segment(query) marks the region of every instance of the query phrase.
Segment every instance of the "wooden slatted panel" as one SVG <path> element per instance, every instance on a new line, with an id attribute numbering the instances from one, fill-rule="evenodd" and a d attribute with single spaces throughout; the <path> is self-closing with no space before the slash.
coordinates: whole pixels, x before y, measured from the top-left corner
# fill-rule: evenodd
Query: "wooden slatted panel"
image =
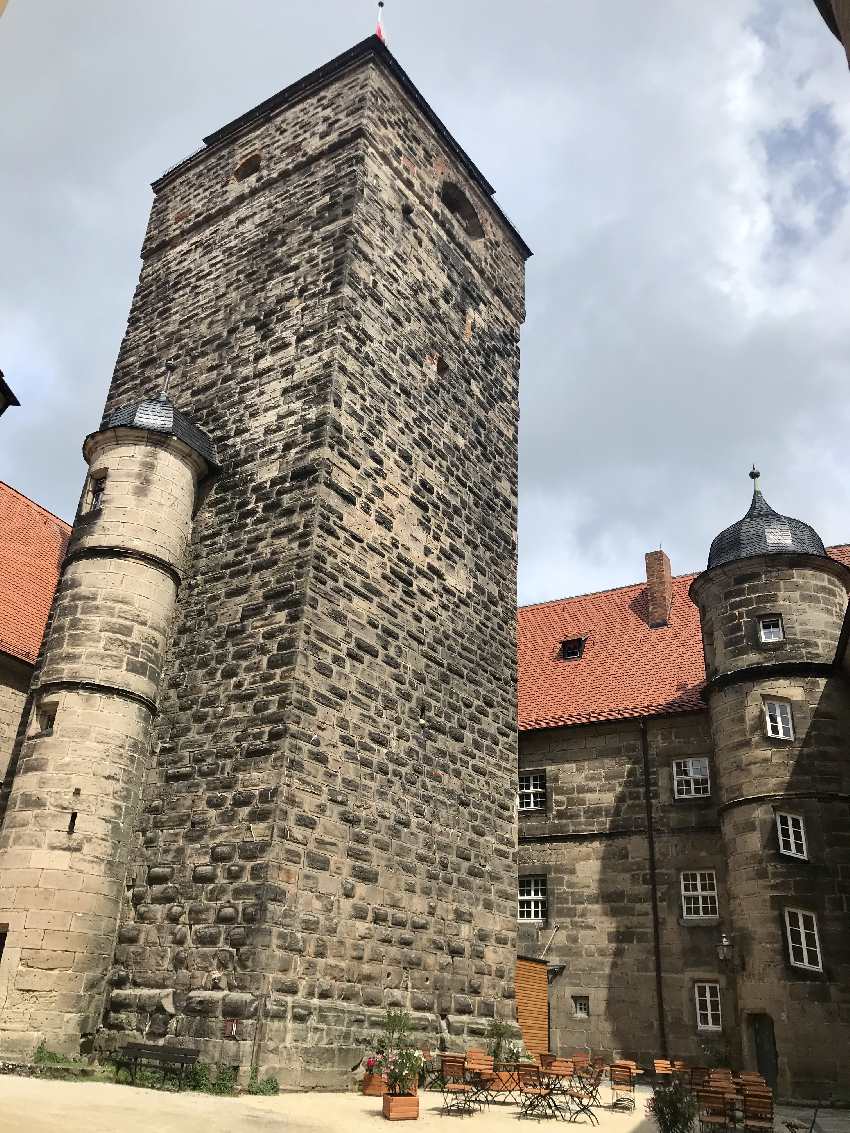
<path id="1" fill-rule="evenodd" d="M 529 1052 L 533 1054 L 548 1051 L 548 983 L 546 962 L 517 958 L 515 977 L 517 1016 L 525 1045 Z"/>

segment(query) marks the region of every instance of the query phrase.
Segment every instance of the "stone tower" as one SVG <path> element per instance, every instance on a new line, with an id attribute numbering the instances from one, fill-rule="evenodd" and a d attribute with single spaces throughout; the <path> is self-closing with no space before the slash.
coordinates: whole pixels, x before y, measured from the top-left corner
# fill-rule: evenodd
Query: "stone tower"
<path id="1" fill-rule="evenodd" d="M 819 536 L 806 523 L 777 514 L 763 499 L 754 469 L 755 489 L 748 515 L 713 540 L 706 571 L 694 580 L 690 592 L 700 611 L 705 652 L 708 700 L 715 751 L 722 835 L 726 859 L 731 945 L 744 1064 L 773 1074 L 781 1092 L 815 1097 L 847 1080 L 846 1052 L 850 1044 L 850 839 L 850 700 L 846 678 L 837 665 L 850 585 L 850 570 L 827 555 Z"/>
<path id="2" fill-rule="evenodd" d="M 207 138 L 203 149 L 158 180 L 137 289 L 107 402 L 107 416 L 144 395 L 169 355 L 180 359 L 173 400 L 214 439 L 223 474 L 193 526 L 190 567 L 178 597 L 151 760 L 127 869 L 115 853 L 101 943 L 106 948 L 116 900 L 126 894 L 99 1043 L 106 1047 L 139 1038 L 200 1046 L 204 1058 L 274 1072 L 287 1084 L 345 1084 L 388 1006 L 411 1010 L 423 1041 L 481 1033 L 494 1014 L 512 1021 L 516 914 L 515 542 L 519 344 L 527 247 L 493 200 L 493 190 L 378 39 L 371 38 Z M 103 665 L 114 655 L 130 675 L 127 730 L 113 740 L 139 761 L 158 678 L 147 651 L 131 666 L 126 637 L 107 606 Z M 76 605 L 60 594 L 53 625 L 65 671 L 79 652 Z M 103 815 L 116 846 L 132 833 L 136 806 L 128 790 L 124 807 Z M 151 563 L 164 615 L 153 636 L 158 649 L 175 580 Z M 146 467 L 129 495 L 125 524 L 155 478 Z M 94 1004 L 102 986 L 100 962 L 84 975 Z M 143 520 L 153 558 L 164 528 Z M 38 801 L 22 779 L 17 805 Z M 65 824 L 72 800 L 63 794 L 55 805 Z M 44 678 L 60 679 L 49 652 Z M 54 863 L 64 878 L 71 854 Z"/>
<path id="3" fill-rule="evenodd" d="M 150 751 L 153 721 L 178 586 L 184 573 L 197 492 L 217 468 L 209 440 L 165 399 L 136 403 L 112 414 L 106 427 L 88 437 L 83 448 L 89 471 L 29 702 L 25 733 L 17 753 L 16 770 L 0 838 L 0 921 L 8 928 L 0 968 L 0 1050 L 5 1054 L 28 1054 L 43 1038 L 51 1048 L 78 1054 L 82 1036 L 93 1036 L 99 1023 L 124 890 L 127 859 Z"/>

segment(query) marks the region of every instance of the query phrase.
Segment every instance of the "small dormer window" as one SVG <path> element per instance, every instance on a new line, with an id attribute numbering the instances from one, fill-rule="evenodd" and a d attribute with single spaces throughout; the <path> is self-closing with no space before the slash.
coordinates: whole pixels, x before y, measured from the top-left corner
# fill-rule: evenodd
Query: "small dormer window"
<path id="1" fill-rule="evenodd" d="M 585 642 L 585 638 L 572 638 L 562 641 L 560 649 L 560 659 L 567 661 L 577 661 L 582 657 Z"/>
<path id="2" fill-rule="evenodd" d="M 763 616 L 759 618 L 759 635 L 761 643 L 773 643 L 782 641 L 785 637 L 783 621 L 781 615 L 776 615 L 772 614 Z"/>

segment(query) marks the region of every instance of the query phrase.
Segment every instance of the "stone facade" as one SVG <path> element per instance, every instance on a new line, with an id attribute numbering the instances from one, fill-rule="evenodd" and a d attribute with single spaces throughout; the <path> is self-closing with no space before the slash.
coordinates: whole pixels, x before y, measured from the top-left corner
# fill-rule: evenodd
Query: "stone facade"
<path id="1" fill-rule="evenodd" d="M 206 149 L 157 182 L 139 282 L 108 400 L 107 414 L 154 391 L 166 357 L 179 359 L 170 396 L 216 443 L 224 474 L 194 522 L 189 565 L 171 624 L 174 580 L 71 555 L 56 605 L 40 681 L 62 683 L 93 665 L 134 693 L 119 742 L 129 757 L 120 806 L 91 819 L 94 837 L 107 822 L 114 864 L 89 916 L 102 918 L 103 948 L 82 975 L 90 994 L 84 1018 L 14 1020 L 24 1033 L 88 1030 L 101 1004 L 107 926 L 125 893 L 100 1046 L 142 1038 L 201 1046 L 204 1058 L 276 1073 L 286 1085 L 347 1084 L 386 1007 L 411 1009 L 424 1040 L 481 1033 L 493 1014 L 514 1020 L 516 781 L 515 621 L 518 370 L 526 248 L 491 199 L 491 188 L 436 119 L 382 44 L 373 39 L 209 140 Z M 47 782 L 65 749 L 46 767 L 25 745 L 4 828 L 5 853 L 13 854 L 37 805 L 66 807 L 71 778 Z M 115 529 L 78 522 L 74 539 L 111 543 L 135 523 L 132 498 Z M 71 846 L 51 847 L 50 879 L 21 877 L 20 886 L 76 877 Z M 135 792 L 152 702 L 161 702 L 137 820 Z M 142 516 L 139 537 L 170 545 L 170 527 Z M 103 604 L 78 603 L 84 562 Z M 97 693 L 76 694 L 81 712 L 108 714 Z M 159 482 L 159 469 L 135 469 L 141 497 Z M 30 959 L 16 939 L 2 970 L 14 971 Z M 122 630 L 119 594 L 140 608 Z M 37 979 L 59 996 L 59 976 L 41 971 Z M 75 1000 L 54 1007 L 81 1015 Z M 71 939 L 61 946 L 76 971 Z"/>
<path id="2" fill-rule="evenodd" d="M 185 565 L 196 486 L 207 468 L 183 442 L 134 429 L 107 429 L 89 438 L 84 451 L 103 495 L 84 492 L 27 707 L 0 839 L 0 922 L 8 927 L 0 966 L 0 1044 L 5 1055 L 28 1055 L 43 1038 L 54 1048 L 75 1055 L 86 1038 L 90 1044 L 100 1022 L 125 884 L 127 861 L 150 749 L 152 722 L 180 574 Z"/>
<path id="3" fill-rule="evenodd" d="M 26 695 L 32 673 L 32 666 L 8 654 L 0 652 L 0 784 L 5 778 L 26 699 Z"/>

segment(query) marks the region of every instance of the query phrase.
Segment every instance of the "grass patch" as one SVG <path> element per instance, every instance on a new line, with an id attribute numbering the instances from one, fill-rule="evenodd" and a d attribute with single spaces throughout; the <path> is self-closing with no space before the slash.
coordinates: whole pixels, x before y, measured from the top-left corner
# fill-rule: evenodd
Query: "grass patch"
<path id="1" fill-rule="evenodd" d="M 253 1068 L 247 1089 L 247 1093 L 251 1095 L 270 1096 L 279 1094 L 279 1084 L 277 1079 L 271 1076 L 258 1081 L 257 1070 Z"/>

